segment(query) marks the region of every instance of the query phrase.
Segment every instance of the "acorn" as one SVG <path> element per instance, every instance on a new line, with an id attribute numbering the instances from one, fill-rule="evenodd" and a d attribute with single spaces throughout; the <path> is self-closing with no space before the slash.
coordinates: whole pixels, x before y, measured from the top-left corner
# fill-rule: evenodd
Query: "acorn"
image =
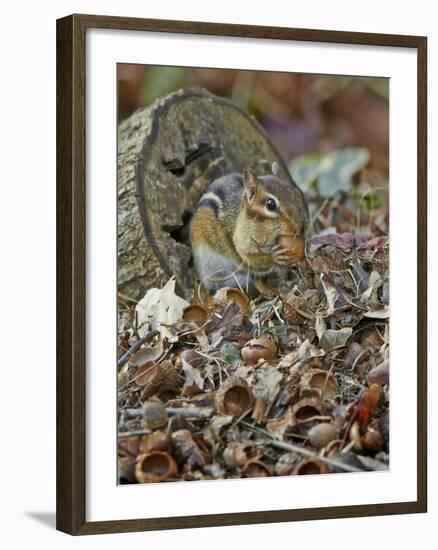
<path id="1" fill-rule="evenodd" d="M 139 456 L 135 469 L 135 477 L 139 483 L 155 483 L 165 481 L 175 477 L 178 470 L 177 465 L 173 458 L 168 453 L 161 451 L 152 451 Z"/>
<path id="2" fill-rule="evenodd" d="M 248 384 L 243 378 L 233 377 L 225 381 L 216 392 L 215 399 L 216 408 L 221 414 L 225 415 L 240 416 L 253 407 L 254 401 L 254 395 Z"/>
<path id="3" fill-rule="evenodd" d="M 382 435 L 378 429 L 369 425 L 364 435 L 362 436 L 361 441 L 362 446 L 369 451 L 376 452 L 380 452 L 383 448 L 383 440 Z"/>
<path id="4" fill-rule="evenodd" d="M 322 423 L 314 426 L 309 430 L 308 435 L 309 441 L 314 448 L 320 449 L 326 447 L 331 441 L 336 439 L 337 435 L 336 427 L 332 424 L 328 423 Z"/>
<path id="5" fill-rule="evenodd" d="M 269 361 L 274 358 L 277 352 L 277 347 L 271 339 L 264 337 L 259 338 L 255 338 L 247 342 L 247 344 L 242 348 L 241 353 L 242 358 L 245 364 L 250 365 L 255 365 L 261 360 Z"/>
<path id="6" fill-rule="evenodd" d="M 304 240 L 302 237 L 295 235 L 281 235 L 277 238 L 276 243 L 281 249 L 285 249 L 284 255 L 288 257 L 287 265 L 290 265 L 299 262 L 303 259 L 305 246 Z"/>
<path id="7" fill-rule="evenodd" d="M 146 401 L 143 405 L 143 413 L 142 424 L 146 429 L 153 430 L 166 426 L 168 419 L 168 415 L 165 408 L 163 404 L 157 401 Z"/>

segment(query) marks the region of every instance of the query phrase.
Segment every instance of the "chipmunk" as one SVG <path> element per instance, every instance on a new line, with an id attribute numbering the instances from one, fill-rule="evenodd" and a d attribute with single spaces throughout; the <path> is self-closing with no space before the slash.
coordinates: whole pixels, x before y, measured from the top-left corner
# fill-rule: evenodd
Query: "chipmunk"
<path id="1" fill-rule="evenodd" d="M 195 269 L 204 287 L 210 292 L 224 286 L 238 287 L 253 293 L 255 289 L 262 294 L 272 295 L 273 291 L 266 282 L 272 274 L 283 274 L 289 265 L 301 261 L 304 255 L 304 236 L 307 226 L 307 210 L 305 200 L 300 190 L 288 180 L 281 178 L 278 164 L 274 162 L 272 166 L 272 174 L 257 177 L 249 170 L 245 170 L 243 174 L 233 173 L 221 177 L 212 183 L 199 201 L 190 225 L 190 235 Z"/>

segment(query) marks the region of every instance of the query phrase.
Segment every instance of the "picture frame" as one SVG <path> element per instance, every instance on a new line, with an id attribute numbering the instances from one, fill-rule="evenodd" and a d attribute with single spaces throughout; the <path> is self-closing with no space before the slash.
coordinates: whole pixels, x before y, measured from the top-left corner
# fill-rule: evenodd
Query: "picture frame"
<path id="1" fill-rule="evenodd" d="M 413 36 L 211 23 L 160 20 L 76 14 L 57 20 L 57 529 L 74 535 L 279 522 L 427 512 L 427 253 L 427 38 L 419 36 Z M 87 211 L 87 154 L 86 131 L 88 113 L 86 104 L 87 62 L 87 33 L 92 29 L 103 29 L 116 32 L 136 32 L 236 39 L 304 42 L 325 45 L 342 44 L 409 49 L 415 52 L 417 65 L 417 99 L 416 104 L 417 126 L 417 244 L 416 266 L 417 336 L 416 449 L 416 498 L 406 501 L 253 511 L 228 513 L 225 508 L 220 513 L 90 521 L 87 517 L 87 367 L 87 331 L 89 319 L 87 312 L 87 217 L 94 214 Z M 185 484 L 186 498 L 190 498 L 191 484 Z"/>

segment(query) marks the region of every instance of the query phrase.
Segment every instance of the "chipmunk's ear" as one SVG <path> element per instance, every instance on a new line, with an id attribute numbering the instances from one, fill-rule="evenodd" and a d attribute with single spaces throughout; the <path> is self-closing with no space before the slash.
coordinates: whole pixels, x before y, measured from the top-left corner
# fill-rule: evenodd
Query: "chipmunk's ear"
<path id="1" fill-rule="evenodd" d="M 258 191 L 258 182 L 256 177 L 251 171 L 246 169 L 243 174 L 244 188 L 244 192 L 248 202 L 252 202 L 256 196 Z"/>
<path id="2" fill-rule="evenodd" d="M 272 164 L 272 174 L 277 177 L 281 179 L 283 176 L 282 170 L 281 169 L 279 165 L 275 160 Z"/>

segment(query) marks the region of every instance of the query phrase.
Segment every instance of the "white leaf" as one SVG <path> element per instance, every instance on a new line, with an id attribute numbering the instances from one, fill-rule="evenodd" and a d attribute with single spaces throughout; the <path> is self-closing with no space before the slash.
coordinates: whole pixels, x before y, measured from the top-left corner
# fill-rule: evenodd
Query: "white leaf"
<path id="1" fill-rule="evenodd" d="M 326 330 L 326 324 L 322 316 L 320 315 L 316 315 L 315 324 L 315 329 L 317 336 L 319 340 L 320 341 L 323 335 Z"/>
<path id="2" fill-rule="evenodd" d="M 334 286 L 324 280 L 324 272 L 321 275 L 321 281 L 327 301 L 328 307 L 327 313 L 330 314 L 335 311 L 335 304 L 339 296 L 338 292 Z"/>
<path id="3" fill-rule="evenodd" d="M 183 310 L 190 305 L 187 301 L 175 294 L 175 279 L 173 276 L 162 289 L 153 288 L 147 291 L 146 295 L 138 303 L 136 307 L 136 311 L 139 327 L 138 332 L 141 338 L 150 330 L 158 330 L 162 337 L 166 337 L 171 341 L 177 341 L 178 337 L 173 334 L 165 325 L 169 325 L 174 323 L 181 319 Z"/>
<path id="4" fill-rule="evenodd" d="M 305 360 L 309 359 L 313 357 L 317 357 L 325 355 L 324 350 L 318 348 L 310 343 L 310 342 L 307 338 L 300 346 L 298 350 L 298 356 L 300 360 Z"/>
<path id="5" fill-rule="evenodd" d="M 385 305 L 382 309 L 370 311 L 364 313 L 364 317 L 376 319 L 385 319 L 389 318 L 389 307 Z"/>

